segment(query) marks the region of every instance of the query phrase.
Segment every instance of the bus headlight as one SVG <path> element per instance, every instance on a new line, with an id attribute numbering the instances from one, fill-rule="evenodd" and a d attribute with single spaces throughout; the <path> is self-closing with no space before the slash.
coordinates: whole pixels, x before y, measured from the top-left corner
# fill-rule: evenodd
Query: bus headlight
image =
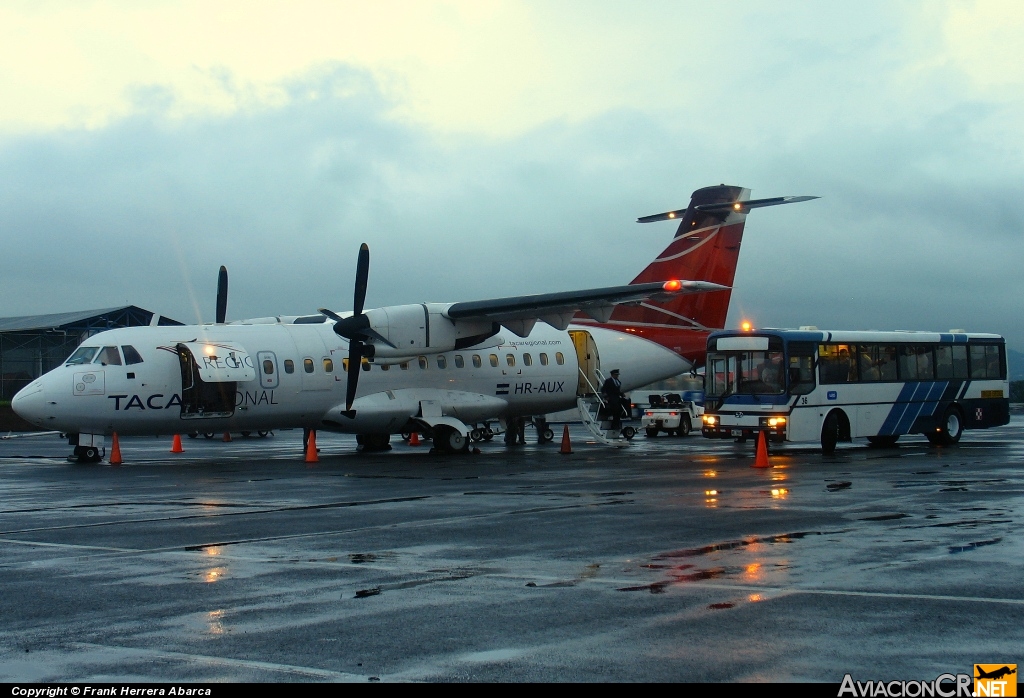
<path id="1" fill-rule="evenodd" d="M 786 424 L 786 417 L 780 416 L 774 416 L 770 417 L 760 417 L 760 427 L 777 428 L 784 427 Z"/>
<path id="2" fill-rule="evenodd" d="M 705 425 L 710 426 L 714 426 L 717 421 L 715 415 L 703 415 L 702 419 Z"/>

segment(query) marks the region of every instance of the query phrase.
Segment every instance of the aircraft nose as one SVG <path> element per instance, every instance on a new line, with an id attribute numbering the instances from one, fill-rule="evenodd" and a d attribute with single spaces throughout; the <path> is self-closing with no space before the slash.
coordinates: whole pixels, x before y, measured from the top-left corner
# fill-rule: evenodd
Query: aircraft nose
<path id="1" fill-rule="evenodd" d="M 45 394 L 41 384 L 37 381 L 25 387 L 14 396 L 11 403 L 12 410 L 26 421 L 40 426 L 44 420 L 45 403 Z"/>

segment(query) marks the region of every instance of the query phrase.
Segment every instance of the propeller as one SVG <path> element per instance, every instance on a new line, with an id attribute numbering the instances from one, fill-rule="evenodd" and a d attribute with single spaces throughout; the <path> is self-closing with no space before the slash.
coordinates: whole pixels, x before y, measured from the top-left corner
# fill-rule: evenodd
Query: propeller
<path id="1" fill-rule="evenodd" d="M 216 324 L 223 324 L 226 320 L 228 285 L 228 276 L 226 267 L 222 265 L 219 271 L 217 290 L 216 319 Z"/>
<path id="2" fill-rule="evenodd" d="M 318 311 L 335 322 L 333 329 L 335 333 L 349 341 L 348 373 L 346 391 L 346 409 L 343 415 L 352 418 L 356 415 L 352 407 L 356 394 L 362 358 L 373 356 L 373 347 L 366 348 L 365 344 L 366 340 L 372 340 L 396 348 L 390 341 L 371 327 L 369 317 L 363 313 L 369 270 L 369 251 L 367 243 L 362 243 L 358 254 L 353 302 L 353 314 L 345 319 L 325 307 Z"/>

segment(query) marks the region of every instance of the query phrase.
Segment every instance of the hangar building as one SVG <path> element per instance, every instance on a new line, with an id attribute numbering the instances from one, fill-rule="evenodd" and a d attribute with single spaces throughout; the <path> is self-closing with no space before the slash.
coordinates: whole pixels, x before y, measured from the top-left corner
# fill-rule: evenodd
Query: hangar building
<path id="1" fill-rule="evenodd" d="M 61 364 L 88 337 L 108 329 L 155 324 L 162 325 L 181 325 L 182 323 L 135 306 L 31 316 L 0 318 L 0 401 L 9 401 L 15 393 L 34 379 Z"/>

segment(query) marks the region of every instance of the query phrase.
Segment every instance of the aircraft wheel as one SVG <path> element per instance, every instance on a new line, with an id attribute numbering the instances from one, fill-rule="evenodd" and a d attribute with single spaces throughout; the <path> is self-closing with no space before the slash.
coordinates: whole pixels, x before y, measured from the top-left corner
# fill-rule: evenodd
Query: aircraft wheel
<path id="1" fill-rule="evenodd" d="M 412 432 L 401 432 L 401 437 L 404 442 L 409 442 L 411 439 Z"/>
<path id="2" fill-rule="evenodd" d="M 191 432 L 187 434 L 188 438 L 194 439 L 198 437 L 200 435 L 196 432 Z"/>
<path id="3" fill-rule="evenodd" d="M 962 417 L 958 408 L 954 406 L 950 406 L 943 417 L 938 435 L 943 445 L 952 445 L 958 443 L 962 435 L 963 428 Z"/>
<path id="4" fill-rule="evenodd" d="M 447 453 L 457 453 L 468 449 L 468 441 L 464 435 L 456 429 L 449 427 L 435 429 L 434 434 L 434 440 L 436 447 Z"/>
<path id="5" fill-rule="evenodd" d="M 260 438 L 264 438 L 268 436 L 271 432 L 267 431 L 258 431 L 257 433 Z"/>
<path id="6" fill-rule="evenodd" d="M 829 456 L 835 452 L 839 437 L 840 425 L 838 416 L 834 410 L 826 416 L 822 429 L 821 436 L 821 443 L 822 453 Z"/>
<path id="7" fill-rule="evenodd" d="M 478 428 L 473 428 L 470 433 L 470 437 L 473 442 L 478 442 L 482 440 L 483 436 L 483 432 Z"/>
<path id="8" fill-rule="evenodd" d="M 545 428 L 541 434 L 542 442 L 547 443 L 553 441 L 554 437 L 554 431 L 550 428 Z"/>
<path id="9" fill-rule="evenodd" d="M 79 446 L 74 449 L 74 453 L 80 463 L 93 463 L 98 462 L 102 459 L 98 448 L 94 447 L 85 447 Z"/>
<path id="10" fill-rule="evenodd" d="M 241 431 L 240 433 L 242 437 L 247 438 L 251 437 L 251 432 L 249 431 Z"/>
<path id="11" fill-rule="evenodd" d="M 208 439 L 212 439 L 214 437 L 214 433 L 210 432 L 208 432 L 203 434 L 204 438 Z"/>
<path id="12" fill-rule="evenodd" d="M 692 425 L 690 419 L 688 415 L 683 415 L 680 423 L 680 427 L 677 431 L 678 436 L 687 436 L 691 433 Z"/>
<path id="13" fill-rule="evenodd" d="M 628 440 L 632 440 L 636 434 L 636 429 L 632 427 L 625 427 L 622 431 L 623 437 Z"/>
<path id="14" fill-rule="evenodd" d="M 483 437 L 484 441 L 490 442 L 494 438 L 494 434 L 493 430 L 488 426 L 483 433 Z"/>
<path id="15" fill-rule="evenodd" d="M 654 438 L 658 435 L 659 431 L 657 428 L 646 428 L 645 431 L 647 438 Z"/>

